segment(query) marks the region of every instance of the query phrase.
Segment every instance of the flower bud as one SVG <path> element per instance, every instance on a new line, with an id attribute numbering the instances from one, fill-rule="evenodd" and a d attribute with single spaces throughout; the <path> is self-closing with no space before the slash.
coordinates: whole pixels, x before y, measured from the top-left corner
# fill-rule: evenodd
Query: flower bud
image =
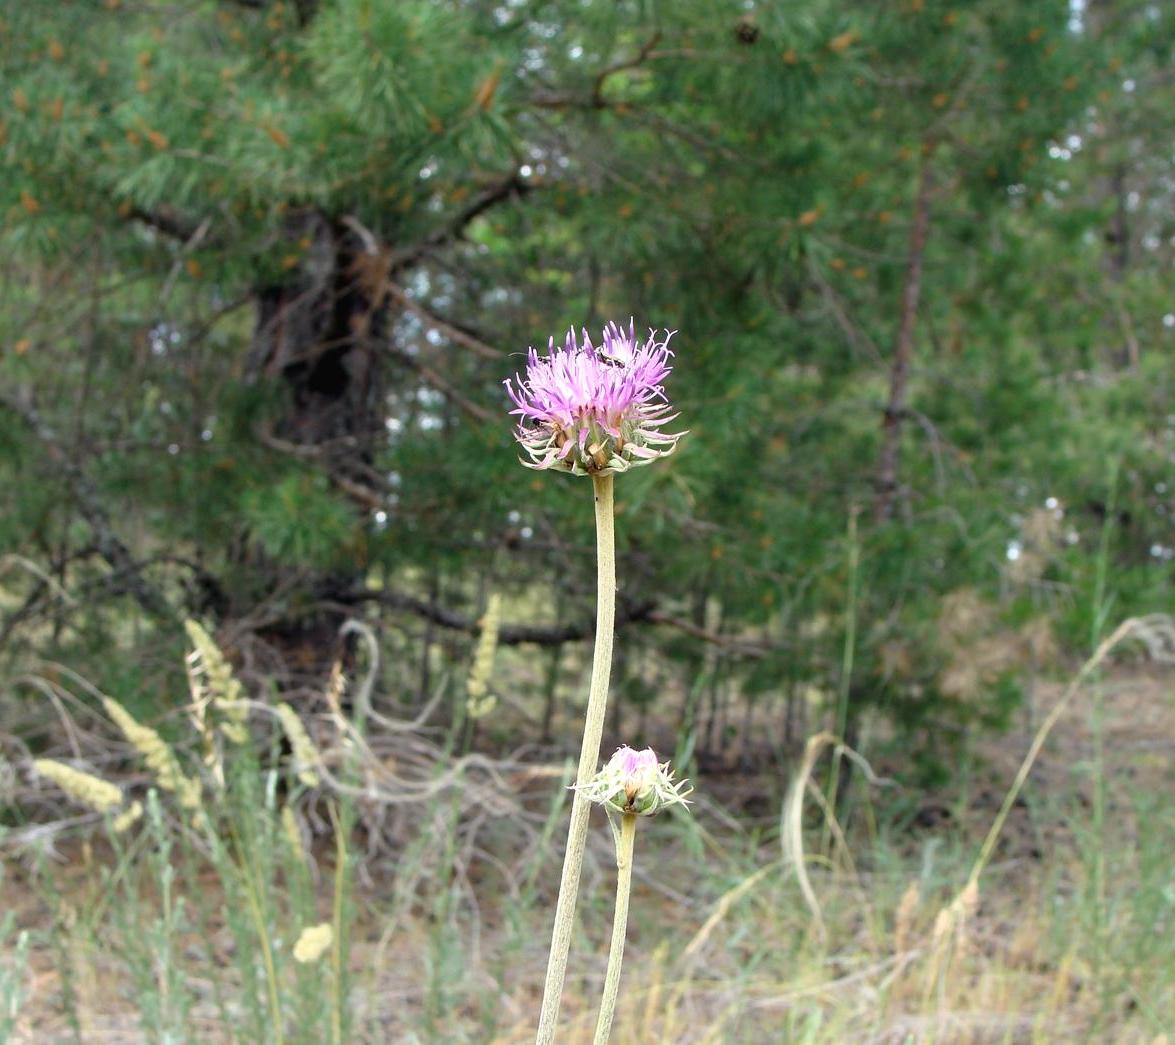
<path id="1" fill-rule="evenodd" d="M 655 752 L 650 748 L 638 751 L 625 745 L 617 750 L 608 763 L 582 790 L 587 798 L 620 813 L 650 816 L 669 805 L 687 805 L 687 781 L 674 783 L 668 761 L 659 764 Z"/>

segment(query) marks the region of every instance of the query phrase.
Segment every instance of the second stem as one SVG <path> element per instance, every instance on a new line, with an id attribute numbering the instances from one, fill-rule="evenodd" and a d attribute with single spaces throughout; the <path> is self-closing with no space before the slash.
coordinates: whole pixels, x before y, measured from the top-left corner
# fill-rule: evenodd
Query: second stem
<path id="1" fill-rule="evenodd" d="M 617 840 L 617 890 L 613 925 L 608 964 L 600 1010 L 593 1045 L 607 1045 L 613 1020 L 618 992 L 625 944 L 633 865 L 637 815 L 624 812 Z"/>

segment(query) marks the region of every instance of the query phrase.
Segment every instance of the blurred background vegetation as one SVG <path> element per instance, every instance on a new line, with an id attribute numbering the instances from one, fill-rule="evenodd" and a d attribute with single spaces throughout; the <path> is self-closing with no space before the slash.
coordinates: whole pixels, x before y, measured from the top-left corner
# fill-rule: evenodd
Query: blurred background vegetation
<path id="1" fill-rule="evenodd" d="M 618 480 L 620 629 L 609 741 L 656 744 L 694 776 L 751 769 L 785 782 L 808 735 L 831 726 L 906 782 L 948 784 L 965 750 L 1019 721 L 1038 722 L 1033 685 L 1085 656 L 1122 617 L 1171 610 L 1175 552 L 1175 7 L 1149 0 L 922 0 L 785 3 L 703 0 L 0 0 L 0 668 L 8 679 L 75 672 L 146 720 L 161 721 L 188 701 L 182 620 L 203 620 L 251 693 L 315 712 L 336 658 L 349 673 L 368 663 L 338 630 L 350 618 L 372 627 L 382 652 L 373 706 L 410 720 L 440 694 L 439 717 L 461 751 L 548 759 L 576 748 L 591 633 L 594 566 L 588 484 L 520 468 L 501 385 L 549 335 L 614 319 L 678 331 L 669 393 L 690 433 L 672 459 Z M 493 713 L 467 719 L 466 683 L 486 605 L 495 594 L 502 605 Z M 37 687 L 11 685 L 5 719 L 38 752 L 53 736 Z"/>
<path id="2" fill-rule="evenodd" d="M 0 207 L 4 222 L 1 543 L 6 559 L 3 655 L 51 655 L 156 711 L 179 697 L 177 616 L 204 618 L 250 671 L 288 690 L 323 673 L 344 618 L 361 614 L 412 656 L 396 691 L 417 700 L 468 650 L 489 591 L 507 597 L 504 642 L 532 638 L 551 651 L 549 669 L 510 682 L 519 702 L 562 686 L 559 647 L 589 633 L 592 563 L 586 487 L 517 467 L 501 386 L 529 344 L 616 317 L 680 331 L 670 392 L 692 434 L 672 463 L 625 479 L 620 490 L 623 650 L 616 693 L 617 721 L 690 734 L 702 756 L 768 758 L 846 688 L 849 725 L 874 704 L 926 747 L 1008 719 L 1025 669 L 1091 640 L 1096 551 L 1105 528 L 1117 615 L 1169 603 L 1175 546 L 1172 81 L 1172 11 L 1150 3 L 772 4 L 658 3 L 78 2 L 4 5 Z M 843 677 L 848 588 L 857 591 L 852 678 Z M 541 721 L 510 726 L 513 741 L 551 734 Z M 753 737 L 740 725 L 755 712 L 768 726 Z M 677 698 L 680 722 L 658 709 Z"/>

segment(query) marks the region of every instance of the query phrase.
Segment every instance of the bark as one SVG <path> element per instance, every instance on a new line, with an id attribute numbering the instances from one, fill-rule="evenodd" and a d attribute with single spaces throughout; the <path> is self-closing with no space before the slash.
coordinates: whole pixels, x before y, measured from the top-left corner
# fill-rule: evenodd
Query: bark
<path id="1" fill-rule="evenodd" d="M 1115 209 L 1110 227 L 1105 236 L 1107 244 L 1111 249 L 1109 260 L 1111 274 L 1115 281 L 1120 282 L 1124 279 L 1130 263 L 1130 232 L 1125 165 L 1119 164 L 1114 170 L 1111 180 L 1111 191 L 1115 201 Z"/>
<path id="2" fill-rule="evenodd" d="M 393 310 L 425 311 L 431 323 L 467 349 L 496 357 L 495 351 L 465 331 L 413 304 L 395 279 L 460 240 L 469 224 L 490 208 L 518 197 L 526 188 L 513 173 L 487 187 L 420 242 L 395 248 L 350 215 L 330 217 L 312 208 L 289 212 L 282 235 L 299 263 L 280 279 L 255 287 L 256 325 L 245 368 L 247 379 L 277 381 L 286 389 L 287 407 L 272 431 L 261 434 L 271 445 L 309 459 L 355 502 L 357 511 L 373 511 L 383 504 L 382 480 L 375 467 L 385 436 L 388 385 L 393 367 L 413 368 L 474 417 L 486 417 L 441 375 L 390 343 Z M 297 586 L 315 601 L 316 612 L 267 626 L 264 637 L 290 661 L 318 674 L 327 670 L 335 655 L 338 628 L 363 600 L 365 566 L 359 562 L 349 569 L 310 578 Z M 267 560 L 249 549 L 249 567 L 267 590 L 277 589 L 290 572 L 286 564 Z"/>
<path id="3" fill-rule="evenodd" d="M 369 253 L 351 232 L 339 228 L 314 211 L 291 217 L 286 236 L 293 242 L 308 243 L 303 263 L 284 281 L 259 287 L 256 293 L 257 321 L 246 369 L 248 378 L 279 377 L 287 387 L 291 404 L 276 433 L 295 445 L 313 447 L 341 440 L 349 454 L 370 463 L 376 430 L 383 423 L 382 373 L 377 342 L 385 336 L 387 323 L 386 295 L 383 286 L 387 256 Z"/>
<path id="4" fill-rule="evenodd" d="M 315 461 L 339 489 L 350 493 L 358 511 L 370 511 L 382 501 L 370 488 L 378 442 L 384 435 L 386 342 L 389 319 L 386 290 L 387 251 L 371 251 L 356 233 L 311 209 L 291 214 L 283 231 L 292 251 L 301 251 L 302 261 L 283 279 L 255 288 L 256 324 L 245 368 L 247 379 L 276 381 L 283 385 L 288 402 L 279 420 L 262 438 Z M 310 578 L 298 586 L 323 605 L 314 612 L 270 624 L 261 632 L 289 663 L 315 678 L 328 670 L 338 650 L 338 629 L 354 608 L 347 594 L 361 588 L 365 565 L 357 560 L 353 567 Z M 246 552 L 249 567 L 265 590 L 278 590 L 291 568 L 250 548 Z"/>
<path id="5" fill-rule="evenodd" d="M 924 254 L 930 224 L 931 156 L 927 151 L 923 158 L 915 197 L 906 273 L 902 293 L 900 318 L 891 370 L 890 391 L 883 419 L 882 445 L 877 468 L 874 508 L 874 520 L 880 524 L 892 516 L 899 483 L 899 457 L 902 421 L 906 411 L 909 375 L 921 288 Z"/>

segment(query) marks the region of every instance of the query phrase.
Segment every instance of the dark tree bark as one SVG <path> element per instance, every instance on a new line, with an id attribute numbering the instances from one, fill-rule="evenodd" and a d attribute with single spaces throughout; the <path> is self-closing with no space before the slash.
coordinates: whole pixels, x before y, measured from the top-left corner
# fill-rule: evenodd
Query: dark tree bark
<path id="1" fill-rule="evenodd" d="M 902 421 L 906 410 L 908 383 L 917 313 L 920 297 L 923 262 L 930 221 L 931 169 L 931 156 L 928 150 L 924 154 L 915 197 L 906 273 L 902 292 L 900 317 L 891 371 L 890 392 L 883 419 L 882 445 L 877 469 L 874 508 L 874 520 L 880 524 L 892 516 L 899 481 L 898 471 Z"/>
<path id="2" fill-rule="evenodd" d="M 1105 235 L 1107 245 L 1111 248 L 1109 256 L 1111 274 L 1116 282 L 1123 280 L 1130 263 L 1130 255 L 1131 239 L 1127 195 L 1126 176 L 1126 168 L 1124 164 L 1119 164 L 1114 169 L 1111 179 L 1111 191 L 1115 201 L 1115 208 L 1110 226 Z"/>
<path id="3" fill-rule="evenodd" d="M 256 288 L 256 325 L 246 364 L 247 379 L 280 381 L 287 395 L 287 407 L 272 433 L 275 443 L 316 460 L 337 487 L 351 495 L 359 512 L 379 505 L 379 492 L 370 488 L 378 441 L 384 433 L 387 338 L 390 322 L 386 288 L 389 255 L 385 251 L 373 250 L 354 232 L 311 210 L 291 215 L 284 235 L 303 252 L 303 261 L 286 279 Z M 354 567 L 311 579 L 308 596 L 324 604 L 318 612 L 267 626 L 263 636 L 294 663 L 314 673 L 328 669 L 337 652 L 338 630 L 354 602 L 349 595 L 362 587 L 363 563 L 356 562 Z M 284 563 L 261 559 L 250 549 L 250 568 L 272 577 L 275 588 L 286 570 Z"/>
<path id="4" fill-rule="evenodd" d="M 371 463 L 375 435 L 383 420 L 383 376 L 379 343 L 387 334 L 386 255 L 369 253 L 353 233 L 338 227 L 314 211 L 291 218 L 288 234 L 292 241 L 308 244 L 304 261 L 286 281 L 257 288 L 257 318 L 254 337 L 246 368 L 248 377 L 279 377 L 288 389 L 291 405 L 276 434 L 297 446 L 316 447 L 341 442 L 359 462 Z"/>
<path id="5" fill-rule="evenodd" d="M 373 511 L 383 504 L 382 480 L 374 468 L 385 430 L 388 384 L 394 367 L 413 368 L 457 403 L 465 403 L 459 392 L 425 365 L 389 343 L 394 309 L 420 310 L 395 284 L 400 276 L 460 240 L 469 224 L 488 209 L 516 198 L 527 188 L 514 173 L 488 185 L 420 242 L 393 247 L 351 215 L 329 216 L 311 208 L 289 212 L 282 235 L 301 260 L 284 278 L 255 287 L 256 325 L 245 368 L 247 379 L 279 381 L 287 394 L 287 408 L 267 438 L 275 447 L 311 459 L 356 505 L 356 511 Z M 267 626 L 264 637 L 294 663 L 325 672 L 336 655 L 338 627 L 363 600 L 365 566 L 357 561 L 353 568 L 311 578 L 299 587 L 301 595 L 319 607 L 314 613 Z M 250 570 L 276 588 L 287 571 L 283 563 L 257 560 L 256 549 L 250 549 Z M 465 332 L 447 325 L 449 338 L 482 354 L 495 352 Z M 471 412 L 477 417 L 476 404 L 466 404 Z"/>
<path id="6" fill-rule="evenodd" d="M 0 396 L 0 405 L 15 413 L 33 432 L 44 447 L 46 458 L 63 482 L 80 515 L 91 531 L 94 549 L 110 565 L 112 582 L 123 587 L 149 615 L 165 623 L 175 623 L 175 613 L 162 593 L 145 577 L 127 545 L 120 538 L 92 480 L 75 458 L 63 448 L 57 435 L 31 402 L 23 402 L 15 398 Z"/>

